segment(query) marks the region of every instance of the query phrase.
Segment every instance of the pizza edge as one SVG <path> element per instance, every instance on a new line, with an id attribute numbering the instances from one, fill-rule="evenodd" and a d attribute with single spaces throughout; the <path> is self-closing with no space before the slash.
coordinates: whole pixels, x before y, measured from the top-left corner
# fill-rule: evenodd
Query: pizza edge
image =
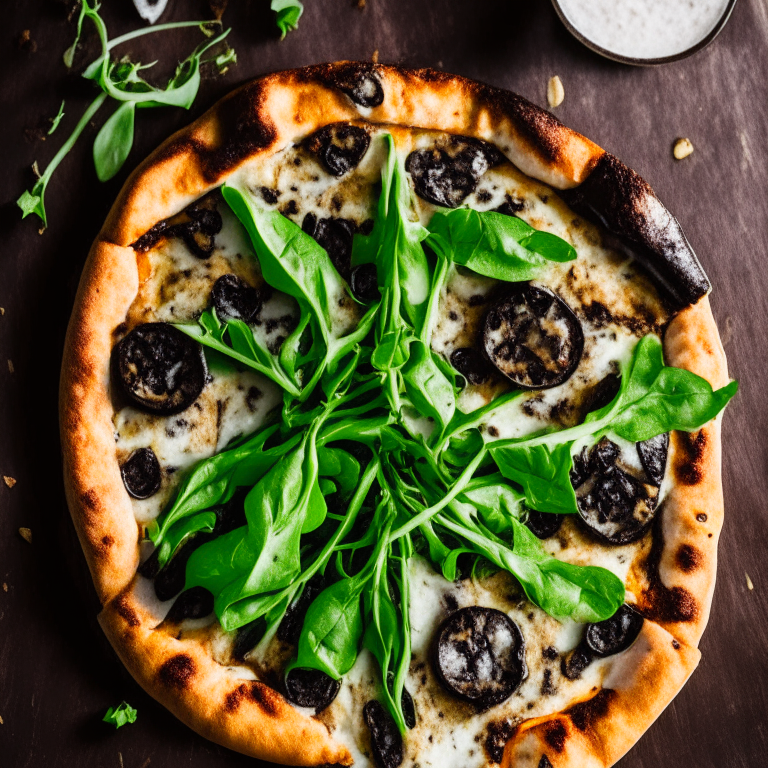
<path id="1" fill-rule="evenodd" d="M 280 695 L 258 682 L 244 681 L 212 660 L 200 645 L 155 633 L 130 586 L 139 563 L 138 529 L 114 453 L 113 414 L 108 385 L 113 330 L 122 322 L 138 290 L 140 265 L 130 244 L 159 221 L 172 215 L 216 186 L 245 161 L 274 153 L 331 122 L 363 118 L 375 123 L 393 123 L 472 136 L 493 142 L 521 171 L 558 189 L 578 188 L 607 153 L 542 110 L 512 94 L 461 78 L 428 70 L 410 71 L 389 67 L 340 63 L 269 75 L 237 89 L 190 126 L 171 137 L 130 175 L 86 262 L 67 335 L 62 370 L 60 402 L 61 433 L 67 501 L 104 610 L 99 621 L 127 667 L 146 690 L 202 735 L 239 751 L 270 760 L 297 764 L 350 763 L 350 755 L 320 724 L 297 713 Z M 600 689 L 586 719 L 570 711 L 523 723 L 508 742 L 504 761 L 535 765 L 544 753 L 554 765 L 609 765 L 626 752 L 677 693 L 698 662 L 697 645 L 707 621 L 715 579 L 717 541 L 723 514 L 718 421 L 689 436 L 674 435 L 676 485 L 660 516 L 663 544 L 653 588 L 637 598 L 654 612 L 656 624 L 645 622 L 646 654 L 626 653 L 620 666 L 630 686 L 609 697 Z M 726 361 L 706 296 L 674 318 L 664 339 L 664 352 L 670 364 L 690 369 L 718 387 L 727 382 Z M 375 71 L 390 97 L 377 107 L 359 110 L 338 84 L 351 67 Z M 545 738 L 557 722 L 565 729 L 559 753 Z M 537 743 L 541 749 L 525 763 L 521 750 Z M 695 519 L 705 509 L 706 525 Z M 676 611 L 682 602 L 688 613 Z"/>

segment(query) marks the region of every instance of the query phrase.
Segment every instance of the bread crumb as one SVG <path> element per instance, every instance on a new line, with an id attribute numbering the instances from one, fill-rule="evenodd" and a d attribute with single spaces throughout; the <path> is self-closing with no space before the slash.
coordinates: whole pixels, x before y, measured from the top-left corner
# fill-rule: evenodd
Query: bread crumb
<path id="1" fill-rule="evenodd" d="M 746 581 L 747 585 L 747 587 L 751 592 L 754 588 L 754 585 L 749 575 L 745 572 Z"/>
<path id="2" fill-rule="evenodd" d="M 146 768 L 148 767 L 151 761 L 151 758 L 148 757 L 142 765 L 141 768 Z"/>
<path id="3" fill-rule="evenodd" d="M 688 138 L 679 138 L 674 142 L 673 149 L 673 155 L 676 160 L 682 160 L 694 152 L 694 148 L 691 142 Z"/>
<path id="4" fill-rule="evenodd" d="M 378 63 L 379 59 L 379 52 L 377 48 L 373 53 L 371 59 L 373 63 Z"/>
<path id="5" fill-rule="evenodd" d="M 0 316 L 3 316 L 5 313 L 5 309 L 4 307 L 0 307 Z"/>
<path id="6" fill-rule="evenodd" d="M 10 373 L 13 374 L 15 371 L 14 365 L 11 359 L 7 359 L 8 368 Z"/>
<path id="7" fill-rule="evenodd" d="M 5 483 L 8 488 L 12 488 L 17 483 L 16 479 L 10 476 L 3 476 L 3 479 Z"/>
<path id="8" fill-rule="evenodd" d="M 2 587 L 4 592 L 8 593 L 8 587 L 7 583 L 3 582 Z"/>
<path id="9" fill-rule="evenodd" d="M 121 752 L 118 752 L 118 756 L 119 760 L 120 768 L 124 768 L 124 766 L 123 757 Z"/>
<path id="10" fill-rule="evenodd" d="M 2 716 L 0 716 L 0 725 L 3 725 L 4 723 Z"/>
<path id="11" fill-rule="evenodd" d="M 549 79 L 547 90 L 547 98 L 550 109 L 558 106 L 564 101 L 564 88 L 559 76 L 555 75 Z"/>
<path id="12" fill-rule="evenodd" d="M 21 537 L 30 544 L 32 543 L 32 533 L 31 529 L 25 527 L 21 527 L 18 531 Z"/>
<path id="13" fill-rule="evenodd" d="M 357 0 L 357 7 L 360 9 L 364 9 L 366 5 L 366 0 Z"/>

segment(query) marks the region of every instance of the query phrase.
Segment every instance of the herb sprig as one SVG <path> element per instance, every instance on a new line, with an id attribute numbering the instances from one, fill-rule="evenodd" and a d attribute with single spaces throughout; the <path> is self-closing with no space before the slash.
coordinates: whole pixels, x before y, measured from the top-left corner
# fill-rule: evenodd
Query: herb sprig
<path id="1" fill-rule="evenodd" d="M 249 489 L 244 502 L 246 524 L 197 547 L 186 565 L 186 587 L 202 586 L 214 593 L 216 614 L 226 631 L 260 624 L 264 649 L 291 605 L 296 604 L 310 580 L 321 579 L 325 586 L 306 611 L 295 659 L 288 666 L 321 670 L 337 680 L 353 666 L 362 645 L 380 664 L 383 697 L 399 729 L 405 734 L 404 688 L 411 657 L 409 559 L 419 552 L 452 581 L 470 568 L 501 569 L 515 577 L 530 600 L 556 619 L 592 622 L 609 618 L 625 600 L 623 581 L 606 569 L 563 562 L 549 555 L 523 522 L 526 507 L 545 512 L 577 512 L 569 475 L 574 448 L 612 432 L 630 440 L 644 440 L 672 429 L 694 430 L 717 415 L 735 392 L 735 383 L 715 392 L 699 376 L 663 365 L 660 341 L 651 335 L 640 341 L 622 375 L 622 386 L 614 401 L 572 429 L 545 432 L 518 440 L 491 440 L 481 424 L 521 395 L 512 392 L 469 414 L 456 406 L 461 379 L 430 346 L 438 305 L 455 264 L 507 281 L 531 280 L 551 263 L 577 258 L 572 246 L 513 217 L 464 210 L 438 211 L 427 228 L 415 220 L 409 183 L 391 136 L 385 135 L 387 160 L 382 171 L 382 191 L 371 235 L 354 237 L 353 264 L 375 264 L 381 300 L 359 307 L 358 322 L 340 321 L 337 306 L 353 302 L 349 288 L 320 245 L 282 214 L 261 208 L 247 187 L 224 186 L 223 196 L 248 232 L 266 282 L 296 299 L 301 313 L 297 326 L 276 355 L 266 349 L 246 323 L 221 320 L 209 310 L 196 323 L 178 326 L 200 342 L 265 375 L 284 390 L 283 410 L 244 442 L 198 464 L 180 486 L 173 503 L 146 531 L 157 548 L 161 567 L 197 532 L 214 530 L 214 508 L 231 500 L 239 487 Z"/>
<path id="2" fill-rule="evenodd" d="M 135 114 L 137 108 L 173 106 L 189 109 L 197 95 L 200 83 L 200 66 L 207 61 L 214 61 L 221 68 L 234 61 L 234 53 L 230 51 L 209 59 L 204 59 L 204 54 L 223 41 L 229 33 L 229 29 L 216 34 L 210 31 L 218 22 L 193 21 L 164 24 L 131 32 L 109 41 L 105 23 L 99 13 L 100 3 L 81 0 L 75 40 L 63 55 L 65 65 L 71 68 L 86 19 L 94 24 L 101 44 L 101 54 L 83 71 L 83 77 L 94 82 L 101 90 L 79 121 L 71 135 L 59 150 L 31 189 L 23 193 L 17 201 L 23 218 L 35 213 L 47 227 L 47 216 L 44 199 L 47 186 L 54 172 L 87 126 L 108 98 L 118 103 L 117 109 L 104 124 L 97 135 L 93 147 L 94 164 L 99 180 L 105 181 L 113 177 L 123 166 L 133 146 Z M 148 83 L 139 73 L 154 66 L 155 62 L 145 65 L 124 60 L 112 61 L 109 53 L 119 45 L 144 35 L 184 27 L 198 27 L 210 38 L 196 48 L 190 56 L 180 63 L 165 88 L 158 88 Z M 49 134 L 57 127 L 63 115 L 63 104 L 53 123 Z"/>

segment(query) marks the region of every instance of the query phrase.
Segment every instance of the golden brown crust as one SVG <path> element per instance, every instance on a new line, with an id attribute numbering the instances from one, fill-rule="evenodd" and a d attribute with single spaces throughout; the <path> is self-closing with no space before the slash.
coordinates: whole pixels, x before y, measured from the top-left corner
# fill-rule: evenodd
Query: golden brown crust
<path id="1" fill-rule="evenodd" d="M 697 666 L 700 656 L 699 651 L 678 641 L 665 630 L 652 622 L 645 620 L 641 633 L 631 647 L 616 658 L 603 682 L 603 687 L 586 700 L 574 703 L 562 712 L 524 722 L 515 732 L 505 748 L 502 768 L 539 768 L 546 765 L 544 755 L 553 768 L 605 768 L 614 764 L 642 735 L 674 697 Z"/>
<path id="2" fill-rule="evenodd" d="M 185 723 L 203 736 L 234 750 L 262 759 L 293 765 L 351 764 L 351 755 L 345 747 L 334 742 L 323 724 L 300 713 L 272 688 L 249 677 L 247 668 L 225 667 L 213 660 L 207 647 L 192 639 L 177 640 L 171 633 L 155 629 L 159 621 L 143 603 L 139 594 L 142 579 L 138 576 L 134 582 L 105 606 L 99 617 L 100 624 L 126 667 L 141 686 Z"/>
<path id="3" fill-rule="evenodd" d="M 154 630 L 151 614 L 135 599 L 133 582 L 138 562 L 138 533 L 130 502 L 122 484 L 115 451 L 108 374 L 112 337 L 139 289 L 139 270 L 131 242 L 220 183 L 246 160 L 271 154 L 334 121 L 358 119 L 435 129 L 485 139 L 499 147 L 520 170 L 561 190 L 583 183 L 604 153 L 599 147 L 519 97 L 473 82 L 429 70 L 410 71 L 371 65 L 388 96 L 377 106 L 359 108 L 348 95 L 348 78 L 362 66 L 341 63 L 270 75 L 236 90 L 188 128 L 171 137 L 132 174 L 115 203 L 86 264 L 67 337 L 61 384 L 61 429 L 68 502 L 104 609 L 99 619 L 115 649 L 141 685 L 199 733 L 228 746 L 262 758 L 300 764 L 350 762 L 349 752 L 333 742 L 322 725 L 299 714 L 267 686 L 244 679 L 213 661 L 202 646 Z M 636 573 L 636 598 L 641 607 L 658 610 L 659 627 L 647 620 L 639 641 L 614 664 L 616 680 L 611 694 L 599 692 L 591 705 L 520 726 L 505 752 L 505 763 L 520 765 L 546 743 L 549 731 L 565 729 L 564 749 L 548 757 L 553 766 L 609 765 L 629 748 L 680 688 L 699 658 L 695 647 L 705 626 L 714 582 L 717 538 L 722 520 L 718 424 L 709 425 L 696 436 L 674 436 L 671 457 L 680 483 L 671 492 L 662 515 L 663 544 L 656 566 L 656 582 L 645 573 Z M 705 298 L 673 320 L 665 339 L 667 362 L 696 371 L 718 387 L 727 381 L 724 356 Z M 694 600 L 689 617 L 663 613 L 665 595 L 686 593 Z M 705 510 L 706 523 L 696 518 Z"/>

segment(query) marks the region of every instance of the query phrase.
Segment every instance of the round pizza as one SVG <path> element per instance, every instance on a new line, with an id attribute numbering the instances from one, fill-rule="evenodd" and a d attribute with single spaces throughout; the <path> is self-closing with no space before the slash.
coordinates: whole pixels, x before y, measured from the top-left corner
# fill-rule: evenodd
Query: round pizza
<path id="1" fill-rule="evenodd" d="M 719 416 L 734 392 L 707 297 L 711 287 L 680 226 L 643 179 L 613 156 L 519 96 L 442 72 L 343 62 L 269 75 L 241 87 L 159 148 L 129 178 L 90 252 L 68 331 L 61 385 L 61 427 L 68 500 L 101 603 L 100 623 L 122 661 L 143 688 L 202 736 L 254 757 L 292 765 L 579 768 L 611 765 L 633 746 L 697 667 L 715 580 L 717 541 L 723 518 Z"/>

